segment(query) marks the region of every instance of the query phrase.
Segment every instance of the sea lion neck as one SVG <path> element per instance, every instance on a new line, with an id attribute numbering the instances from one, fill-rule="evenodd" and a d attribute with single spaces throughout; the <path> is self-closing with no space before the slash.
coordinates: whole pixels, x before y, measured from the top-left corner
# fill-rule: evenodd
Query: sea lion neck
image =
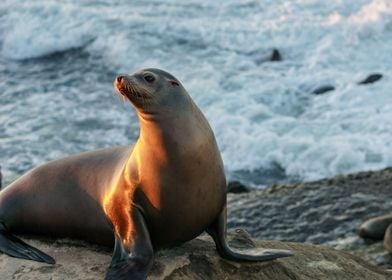
<path id="1" fill-rule="evenodd" d="M 179 110 L 171 113 L 165 112 L 162 114 L 138 114 L 140 125 L 140 135 L 138 140 L 146 144 L 146 147 L 153 149 L 160 149 L 164 148 L 171 151 L 176 150 L 189 150 L 194 146 L 199 144 L 200 138 L 207 139 L 204 135 L 209 135 L 213 137 L 212 131 L 206 119 L 199 109 L 195 105 L 191 110 L 183 111 Z"/>

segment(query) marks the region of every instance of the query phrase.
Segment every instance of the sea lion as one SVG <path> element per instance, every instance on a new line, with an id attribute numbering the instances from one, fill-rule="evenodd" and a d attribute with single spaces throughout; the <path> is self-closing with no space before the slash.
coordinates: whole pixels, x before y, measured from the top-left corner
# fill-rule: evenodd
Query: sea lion
<path id="1" fill-rule="evenodd" d="M 264 261 L 292 255 L 290 251 L 269 249 L 235 250 L 229 248 L 226 242 L 226 184 L 223 165 L 214 135 L 207 120 L 178 80 L 167 72 L 157 69 L 143 69 L 131 75 L 118 76 L 114 83 L 117 91 L 134 105 L 140 124 L 140 135 L 134 146 L 108 148 L 85 153 L 50 162 L 32 170 L 0 192 L 0 251 L 15 257 L 54 263 L 52 258 L 15 237 L 10 233 L 24 233 L 64 237 L 78 238 L 103 244 L 115 244 L 112 260 L 105 279 L 145 279 L 153 261 L 154 250 L 191 240 L 204 231 L 213 237 L 219 254 L 226 259 L 238 261 Z"/>
<path id="2" fill-rule="evenodd" d="M 377 240 L 383 240 L 387 228 L 391 223 L 392 225 L 392 214 L 388 214 L 386 215 L 378 216 L 370 219 L 368 220 L 360 226 L 358 233 L 362 238 Z"/>
<path id="3" fill-rule="evenodd" d="M 358 233 L 362 238 L 376 240 L 384 240 L 384 246 L 388 252 L 392 252 L 392 214 L 388 214 L 380 216 L 370 219 L 361 225 L 358 231 Z"/>

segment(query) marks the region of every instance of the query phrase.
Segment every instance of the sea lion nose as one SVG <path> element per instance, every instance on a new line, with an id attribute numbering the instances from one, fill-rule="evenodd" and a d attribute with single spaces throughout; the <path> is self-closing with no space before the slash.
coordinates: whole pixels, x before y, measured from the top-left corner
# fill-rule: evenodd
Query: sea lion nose
<path id="1" fill-rule="evenodd" d="M 116 79 L 117 83 L 121 83 L 122 82 L 124 77 L 122 76 L 117 76 Z"/>

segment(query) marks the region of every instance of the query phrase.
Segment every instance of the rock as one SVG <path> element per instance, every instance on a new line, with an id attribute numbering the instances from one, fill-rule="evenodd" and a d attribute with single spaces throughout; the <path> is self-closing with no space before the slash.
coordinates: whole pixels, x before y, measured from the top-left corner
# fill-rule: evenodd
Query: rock
<path id="1" fill-rule="evenodd" d="M 359 256 L 365 260 L 375 264 L 376 265 L 387 269 L 390 268 L 390 264 L 392 263 L 392 254 L 386 252 L 382 242 L 375 242 L 377 243 L 367 244 L 367 246 L 366 246 L 354 251 L 355 255 Z"/>
<path id="2" fill-rule="evenodd" d="M 273 49 L 272 54 L 270 60 L 271 61 L 282 61 L 282 57 L 280 53 L 277 49 Z"/>
<path id="3" fill-rule="evenodd" d="M 357 83 L 360 85 L 363 85 L 373 83 L 379 80 L 383 77 L 383 75 L 378 73 L 373 73 L 375 74 L 370 74 L 367 78 Z"/>
<path id="4" fill-rule="evenodd" d="M 254 57 L 254 62 L 255 60 L 256 65 L 261 65 L 262 63 L 269 62 L 275 62 L 282 61 L 282 57 L 280 53 L 277 49 L 272 49 L 272 53 L 264 54 L 265 53 L 260 54 L 260 53 L 258 50 L 247 53 L 249 55 Z"/>
<path id="5" fill-rule="evenodd" d="M 250 191 L 248 187 L 245 186 L 245 185 L 238 181 L 232 181 L 228 183 L 227 189 L 227 193 L 245 193 Z"/>
<path id="6" fill-rule="evenodd" d="M 326 85 L 318 87 L 312 91 L 313 94 L 318 95 L 323 94 L 329 91 L 335 90 L 335 87 L 330 85 Z"/>
<path id="7" fill-rule="evenodd" d="M 228 239 L 231 246 L 239 248 L 251 248 L 255 246 L 268 248 L 291 249 L 295 254 L 294 256 L 268 262 L 251 263 L 226 261 L 218 256 L 211 238 L 205 235 L 177 247 L 158 252 L 148 279 L 152 280 L 163 279 L 242 279 L 251 280 L 256 279 L 260 280 L 311 279 L 338 279 L 342 280 L 363 279 L 386 279 L 392 277 L 391 273 L 373 266 L 360 258 L 344 252 L 325 247 L 307 244 L 289 243 L 274 241 L 252 241 L 247 234 L 242 231 L 237 231 L 234 235 L 230 235 Z M 45 264 L 13 258 L 0 254 L 0 268 L 2 279 L 102 279 L 111 259 L 111 253 L 101 249 L 81 244 L 75 244 L 57 241 L 51 244 L 43 241 L 32 240 L 28 243 L 38 247 L 57 259 L 57 265 L 52 266 Z"/>

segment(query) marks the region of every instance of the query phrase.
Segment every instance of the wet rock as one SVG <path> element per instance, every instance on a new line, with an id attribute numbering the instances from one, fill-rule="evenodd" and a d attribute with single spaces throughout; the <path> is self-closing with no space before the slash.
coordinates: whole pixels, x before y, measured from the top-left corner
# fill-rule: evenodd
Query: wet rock
<path id="1" fill-rule="evenodd" d="M 318 87 L 312 91 L 313 94 L 318 95 L 324 94 L 324 93 L 335 90 L 335 87 L 331 85 L 326 85 Z"/>
<path id="2" fill-rule="evenodd" d="M 357 83 L 360 85 L 363 85 L 373 83 L 379 80 L 383 77 L 383 75 L 378 73 L 373 73 L 375 74 L 370 74 L 367 78 Z"/>
<path id="3" fill-rule="evenodd" d="M 153 280 L 162 279 L 220 279 L 273 280 L 306 279 L 339 279 L 343 280 L 362 279 L 390 279 L 391 273 L 373 266 L 360 258 L 345 252 L 339 251 L 326 247 L 308 244 L 286 243 L 275 241 L 252 241 L 245 231 L 237 231 L 228 237 L 228 241 L 232 247 L 241 249 L 258 247 L 290 250 L 294 252 L 294 256 L 280 259 L 273 261 L 253 263 L 227 261 L 218 256 L 212 239 L 205 235 L 175 248 L 159 251 L 156 255 L 152 269 L 147 279 Z M 12 258 L 4 255 L 0 255 L 1 279 L 103 279 L 105 271 L 109 265 L 112 253 L 97 248 L 77 246 L 65 243 L 56 246 L 42 241 L 28 240 L 30 244 L 39 248 L 56 258 L 57 264 L 53 266 L 35 262 Z"/>
<path id="4" fill-rule="evenodd" d="M 271 61 L 276 61 L 274 62 L 281 61 L 282 61 L 282 57 L 280 53 L 277 49 L 273 49 L 272 54 L 270 60 Z"/>
<path id="5" fill-rule="evenodd" d="M 250 189 L 246 186 L 240 182 L 238 181 L 232 181 L 228 183 L 227 189 L 227 193 L 245 193 L 250 191 Z"/>

